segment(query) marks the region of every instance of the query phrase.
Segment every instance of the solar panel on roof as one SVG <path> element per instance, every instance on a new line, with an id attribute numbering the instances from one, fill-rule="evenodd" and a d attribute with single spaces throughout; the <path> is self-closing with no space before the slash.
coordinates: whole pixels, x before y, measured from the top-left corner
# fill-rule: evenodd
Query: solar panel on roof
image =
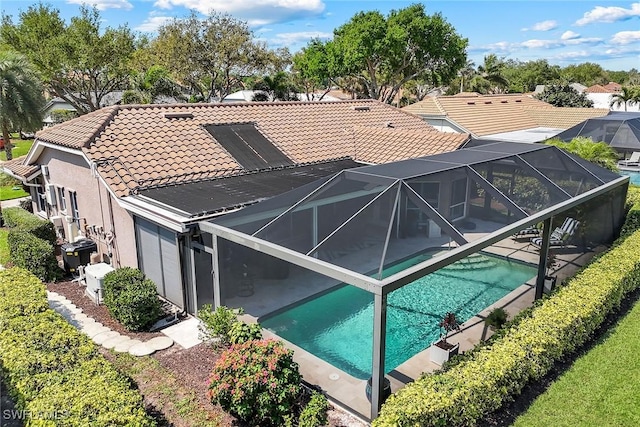
<path id="1" fill-rule="evenodd" d="M 207 125 L 203 126 L 234 158 L 243 168 L 250 170 L 264 169 L 271 167 L 288 166 L 294 164 L 291 160 L 258 131 L 253 123 L 241 123 L 239 124 Z"/>

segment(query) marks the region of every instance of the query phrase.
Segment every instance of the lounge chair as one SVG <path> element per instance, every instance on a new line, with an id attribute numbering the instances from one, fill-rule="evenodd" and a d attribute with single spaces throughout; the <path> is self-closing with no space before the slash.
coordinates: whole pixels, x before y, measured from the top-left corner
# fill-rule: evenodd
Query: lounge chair
<path id="1" fill-rule="evenodd" d="M 619 161 L 618 164 L 622 166 L 640 166 L 640 152 L 633 152 L 629 158 L 628 159 Z"/>
<path id="2" fill-rule="evenodd" d="M 551 234 L 549 238 L 549 247 L 564 247 L 571 237 L 572 237 L 580 223 L 580 222 L 572 218 L 567 217 L 561 227 L 557 227 Z M 531 243 L 539 248 L 542 246 L 543 238 L 541 237 L 535 237 L 531 239 Z"/>
<path id="3" fill-rule="evenodd" d="M 536 237 L 540 235 L 541 228 L 538 228 L 537 224 L 534 224 L 524 229 L 519 231 L 512 235 L 512 239 L 521 239 L 525 238 Z"/>

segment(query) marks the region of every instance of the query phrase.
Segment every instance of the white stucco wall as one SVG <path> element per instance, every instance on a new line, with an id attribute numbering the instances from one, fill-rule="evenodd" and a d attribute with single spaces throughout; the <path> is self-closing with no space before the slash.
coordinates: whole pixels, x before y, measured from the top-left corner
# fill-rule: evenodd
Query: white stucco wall
<path id="1" fill-rule="evenodd" d="M 612 111 L 625 111 L 625 105 L 618 105 L 610 108 L 610 104 L 612 99 L 613 94 L 609 93 L 588 93 L 586 97 L 594 102 L 593 108 L 606 108 Z M 626 112 L 640 112 L 640 104 L 629 104 L 628 102 Z"/>
<path id="2" fill-rule="evenodd" d="M 61 215 L 71 215 L 71 205 L 68 191 L 75 191 L 77 195 L 78 208 L 81 220 L 82 234 L 98 243 L 100 253 L 106 255 L 111 254 L 114 267 L 127 266 L 137 267 L 137 259 L 133 220 L 130 214 L 120 206 L 99 179 L 91 174 L 91 170 L 85 158 L 71 153 L 45 148 L 37 160 L 40 165 L 48 165 L 49 177 L 44 178 L 45 182 L 65 189 L 66 212 L 60 212 L 58 199 L 54 206 L 48 206 L 48 216 Z M 113 236 L 112 245 L 108 245 L 111 236 Z"/>

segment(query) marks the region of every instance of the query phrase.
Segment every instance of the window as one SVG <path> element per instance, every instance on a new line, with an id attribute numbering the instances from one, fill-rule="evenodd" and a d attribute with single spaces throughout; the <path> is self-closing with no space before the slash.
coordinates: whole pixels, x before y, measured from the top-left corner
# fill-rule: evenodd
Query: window
<path id="1" fill-rule="evenodd" d="M 37 183 L 39 184 L 36 188 L 36 195 L 35 200 L 37 207 L 37 211 L 40 212 L 46 212 L 46 196 L 44 184 L 40 182 Z"/>
<path id="2" fill-rule="evenodd" d="M 451 221 L 457 219 L 464 217 L 465 211 L 465 205 L 467 197 L 467 178 L 462 178 L 452 182 L 451 193 L 451 200 L 449 216 Z"/>
<path id="3" fill-rule="evenodd" d="M 80 227 L 80 216 L 78 208 L 77 195 L 78 194 L 74 191 L 69 191 L 70 200 L 71 208 L 71 214 L 78 227 Z"/>
<path id="4" fill-rule="evenodd" d="M 63 212 L 67 210 L 66 206 L 65 191 L 64 187 L 59 187 L 57 188 L 58 198 L 58 207 L 59 211 Z"/>

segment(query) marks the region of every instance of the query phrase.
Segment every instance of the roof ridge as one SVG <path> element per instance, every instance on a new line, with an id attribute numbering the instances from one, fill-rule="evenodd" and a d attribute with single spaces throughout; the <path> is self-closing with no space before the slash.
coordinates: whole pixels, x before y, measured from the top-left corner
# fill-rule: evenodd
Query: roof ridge
<path id="1" fill-rule="evenodd" d="M 266 102 L 247 102 L 241 101 L 237 102 L 199 103 L 182 103 L 160 104 L 128 104 L 113 106 L 123 110 L 144 109 L 159 108 L 163 109 L 172 108 L 199 108 L 206 107 L 227 108 L 245 106 L 277 106 L 300 105 L 316 105 L 339 104 L 350 104 L 377 103 L 383 105 L 388 105 L 374 99 L 358 99 L 354 100 L 316 101 L 288 101 Z"/>

